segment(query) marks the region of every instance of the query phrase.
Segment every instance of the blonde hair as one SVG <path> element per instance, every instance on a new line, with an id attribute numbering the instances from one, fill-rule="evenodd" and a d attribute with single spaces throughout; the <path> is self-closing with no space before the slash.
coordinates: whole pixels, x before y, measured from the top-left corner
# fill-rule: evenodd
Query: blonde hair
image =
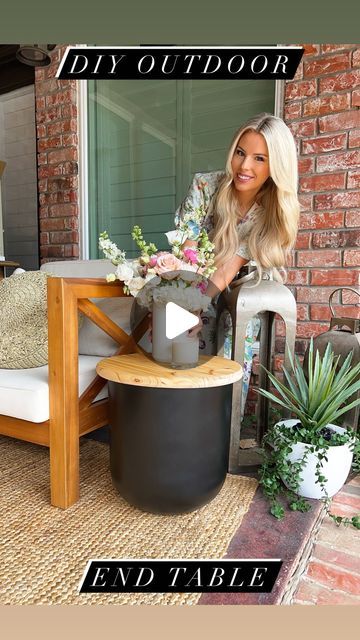
<path id="1" fill-rule="evenodd" d="M 297 234 L 300 208 L 297 196 L 297 183 L 298 179 L 296 146 L 292 134 L 283 120 L 267 113 L 263 113 L 249 120 L 236 132 L 230 147 L 226 163 L 226 173 L 219 189 L 214 208 L 214 219 L 215 225 L 211 240 L 215 243 L 216 263 L 223 264 L 235 255 L 239 244 L 237 230 L 238 202 L 233 184 L 233 175 L 231 163 L 239 140 L 244 133 L 250 130 L 262 134 L 268 147 L 270 176 L 256 196 L 256 201 L 262 206 L 249 235 L 248 244 L 251 259 L 255 261 L 258 269 L 260 282 L 263 270 L 272 268 L 275 279 L 284 281 L 278 270 L 285 272 L 284 268 L 291 250 L 294 245 Z"/>

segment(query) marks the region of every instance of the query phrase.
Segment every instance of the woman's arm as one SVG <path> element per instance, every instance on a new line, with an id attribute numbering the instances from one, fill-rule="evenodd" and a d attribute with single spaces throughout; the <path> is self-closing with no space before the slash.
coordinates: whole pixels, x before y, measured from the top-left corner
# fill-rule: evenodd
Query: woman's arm
<path id="1" fill-rule="evenodd" d="M 232 281 L 241 268 L 248 263 L 249 260 L 235 254 L 235 256 L 222 265 L 218 267 L 214 274 L 211 277 L 206 293 L 210 297 L 214 297 L 225 289 Z"/>
<path id="2" fill-rule="evenodd" d="M 213 298 L 225 289 L 229 285 L 240 269 L 243 265 L 247 264 L 248 260 L 240 256 L 236 255 L 224 264 L 217 268 L 216 272 L 212 276 L 207 288 L 206 293 L 209 297 Z M 192 328 L 189 332 L 189 337 L 195 337 L 201 331 L 202 327 L 201 312 L 199 312 L 199 324 Z"/>

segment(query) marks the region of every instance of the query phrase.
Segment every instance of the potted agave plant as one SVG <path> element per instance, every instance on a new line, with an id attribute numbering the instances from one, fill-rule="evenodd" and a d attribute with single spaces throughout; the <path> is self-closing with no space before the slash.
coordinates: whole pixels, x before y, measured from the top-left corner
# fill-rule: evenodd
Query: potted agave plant
<path id="1" fill-rule="evenodd" d="M 263 440 L 263 460 L 260 470 L 260 480 L 264 493 L 271 503 L 270 511 L 277 518 L 283 518 L 285 511 L 279 500 L 281 493 L 288 497 L 290 509 L 306 511 L 311 507 L 306 498 L 324 499 L 328 513 L 338 523 L 342 522 L 360 528 L 360 515 L 349 518 L 343 518 L 330 514 L 330 498 L 341 489 L 353 465 L 354 471 L 360 471 L 360 440 L 354 430 L 341 426 L 341 416 L 350 409 L 360 403 L 360 399 L 353 399 L 360 388 L 360 363 L 355 366 L 351 365 L 352 353 L 348 354 L 341 367 L 339 367 L 339 356 L 335 356 L 329 343 L 322 358 L 317 350 L 315 355 L 312 340 L 309 350 L 307 371 L 304 371 L 297 356 L 293 360 L 290 353 L 291 372 L 283 368 L 286 385 L 281 382 L 271 373 L 267 371 L 271 383 L 278 392 L 278 396 L 264 389 L 259 389 L 259 393 L 283 408 L 295 418 L 279 421 L 269 429 Z"/>

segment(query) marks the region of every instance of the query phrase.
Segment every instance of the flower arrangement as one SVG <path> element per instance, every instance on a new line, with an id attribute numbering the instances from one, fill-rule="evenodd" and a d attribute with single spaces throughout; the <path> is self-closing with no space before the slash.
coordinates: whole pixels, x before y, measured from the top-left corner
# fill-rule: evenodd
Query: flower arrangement
<path id="1" fill-rule="evenodd" d="M 133 226 L 132 237 L 140 250 L 140 256 L 135 259 L 127 260 L 125 252 L 119 249 L 115 243 L 111 241 L 106 231 L 100 234 L 99 241 L 99 248 L 116 268 L 114 273 L 108 274 L 106 278 L 108 282 L 119 280 L 124 283 L 124 292 L 137 298 L 140 305 L 150 308 L 152 302 L 165 303 L 171 301 L 191 311 L 206 310 L 212 299 L 205 295 L 207 284 L 207 277 L 215 272 L 214 246 L 210 241 L 205 230 L 200 230 L 200 223 L 203 213 L 198 210 L 192 215 L 188 214 L 180 221 L 178 229 L 165 234 L 171 247 L 171 251 L 159 251 L 153 243 L 146 244 L 140 226 Z M 196 240 L 198 246 L 182 247 L 187 239 Z"/>

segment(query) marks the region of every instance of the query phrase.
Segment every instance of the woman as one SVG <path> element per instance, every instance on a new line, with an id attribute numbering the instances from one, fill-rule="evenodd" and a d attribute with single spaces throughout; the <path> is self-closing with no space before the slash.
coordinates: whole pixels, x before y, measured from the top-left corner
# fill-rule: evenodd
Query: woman
<path id="1" fill-rule="evenodd" d="M 175 221 L 177 225 L 184 213 L 201 208 L 204 213 L 202 225 L 207 230 L 215 248 L 217 270 L 211 278 L 208 293 L 213 297 L 228 286 L 242 267 L 251 260 L 255 261 L 260 281 L 264 269 L 273 269 L 273 278 L 283 281 L 279 271 L 283 271 L 296 238 L 299 216 L 299 204 L 297 196 L 297 156 L 295 142 L 289 129 L 281 118 L 265 113 L 254 117 L 243 125 L 236 133 L 231 144 L 227 158 L 225 172 L 196 173 L 187 196 L 176 212 Z M 249 348 L 245 364 L 244 389 L 246 393 L 250 374 L 252 352 Z M 189 333 L 195 336 L 209 319 L 203 315 L 203 321 Z M 185 246 L 196 246 L 196 232 L 191 239 L 186 240 Z M 246 338 L 249 344 L 252 340 L 252 327 L 249 326 Z M 200 345 L 210 353 L 209 344 Z"/>

